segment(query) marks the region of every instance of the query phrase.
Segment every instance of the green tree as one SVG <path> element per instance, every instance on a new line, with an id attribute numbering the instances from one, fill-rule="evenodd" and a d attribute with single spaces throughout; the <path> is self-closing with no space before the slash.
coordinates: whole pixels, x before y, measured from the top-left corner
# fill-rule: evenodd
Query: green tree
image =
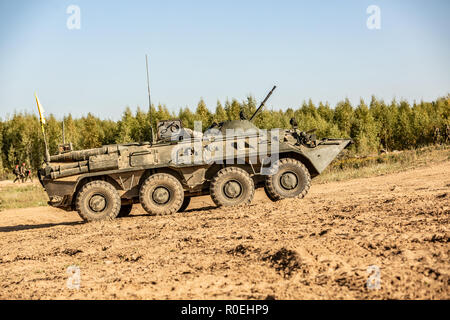
<path id="1" fill-rule="evenodd" d="M 227 120 L 227 115 L 220 101 L 217 101 L 216 109 L 213 117 L 213 121 L 214 121 L 217 123 L 223 122 L 223 121 Z"/>
<path id="2" fill-rule="evenodd" d="M 73 147 L 76 149 L 80 148 L 79 143 L 80 137 L 79 135 L 80 131 L 78 130 L 76 122 L 73 118 L 71 114 L 69 113 L 70 114 L 63 119 L 64 123 L 65 139 L 66 143 L 72 143 Z"/>
<path id="3" fill-rule="evenodd" d="M 181 109 L 180 108 L 179 114 L 179 118 L 182 122 L 184 127 L 192 129 L 194 129 L 194 127 L 195 115 L 191 112 L 189 108 L 185 107 L 187 108 Z"/>
<path id="4" fill-rule="evenodd" d="M 425 103 L 423 101 L 419 104 L 414 103 L 413 107 L 411 111 L 411 128 L 414 133 L 415 138 L 413 142 L 415 146 L 423 146 L 427 144 L 432 142 L 433 138 L 434 129 L 433 122 L 430 117 L 430 115 L 432 108 L 431 104 Z"/>
<path id="5" fill-rule="evenodd" d="M 379 143 L 378 133 L 377 126 L 368 106 L 364 103 L 363 99 L 360 99 L 360 102 L 354 112 L 354 117 L 351 128 L 351 136 L 355 141 L 356 148 L 359 153 L 363 154 L 367 154 L 371 152 L 377 151 Z"/>
<path id="6" fill-rule="evenodd" d="M 246 118 L 249 119 L 254 114 L 257 109 L 256 102 L 253 96 L 248 96 L 246 100 L 242 103 L 242 110 Z"/>
<path id="7" fill-rule="evenodd" d="M 228 120 L 237 120 L 241 117 L 239 117 L 241 109 L 241 106 L 239 102 L 235 99 L 233 99 L 231 103 L 227 100 L 225 103 L 225 111 L 227 115 Z"/>
<path id="8" fill-rule="evenodd" d="M 335 109 L 334 116 L 334 121 L 343 135 L 346 137 L 350 137 L 350 133 L 353 120 L 353 109 L 347 97 L 344 101 L 338 103 Z"/>
<path id="9" fill-rule="evenodd" d="M 201 99 L 198 104 L 195 115 L 195 121 L 201 121 L 202 123 L 202 128 L 203 132 L 207 127 L 209 127 L 212 121 L 212 115 L 210 111 L 208 109 L 203 99 Z"/>
<path id="10" fill-rule="evenodd" d="M 49 114 L 51 115 L 46 119 L 46 132 L 49 149 L 50 154 L 54 154 L 58 152 L 58 145 L 62 143 L 62 122 L 56 120 L 56 119 L 53 114 Z"/>
<path id="11" fill-rule="evenodd" d="M 116 141 L 118 134 L 118 124 L 115 122 L 111 120 L 105 120 L 101 121 L 97 121 L 100 128 L 101 136 L 100 134 L 101 140 L 101 144 L 104 145 L 115 144 L 117 140 Z"/>
<path id="12" fill-rule="evenodd" d="M 131 131 L 131 136 L 133 141 L 143 142 L 144 141 L 151 141 L 151 137 L 150 122 L 148 121 L 148 117 L 147 113 L 143 112 L 138 106 L 135 117 Z"/>
<path id="13" fill-rule="evenodd" d="M 116 142 L 121 143 L 125 143 L 132 142 L 133 140 L 132 133 L 133 135 L 133 129 L 135 125 L 135 120 L 132 113 L 131 109 L 128 107 L 126 107 L 121 119 L 118 124 L 118 130 L 117 135 Z"/>
<path id="14" fill-rule="evenodd" d="M 95 117 L 90 113 L 88 113 L 87 117 L 83 119 L 84 126 L 83 132 L 88 133 L 90 134 L 86 134 L 82 135 L 81 142 L 82 148 L 85 149 L 96 148 L 101 146 L 101 138 L 100 129 Z"/>
<path id="15" fill-rule="evenodd" d="M 3 123 L 1 119 L 0 120 L 0 151 L 4 150 L 3 149 Z M 1 153 L 0 156 L 0 174 L 1 176 L 4 172 L 3 161 L 3 153 Z"/>
<path id="16" fill-rule="evenodd" d="M 410 105 L 407 101 L 401 101 L 397 113 L 397 117 L 396 121 L 394 125 L 394 135 L 395 145 L 396 149 L 409 149 L 415 146 L 414 144 L 415 140 L 412 124 L 412 113 Z"/>
<path id="17" fill-rule="evenodd" d="M 321 118 L 325 120 L 325 121 L 329 123 L 332 122 L 334 114 L 334 112 L 331 108 L 327 102 L 325 105 L 321 102 L 320 101 L 317 111 Z"/>
<path id="18" fill-rule="evenodd" d="M 370 105 L 370 111 L 377 125 L 378 132 L 378 136 L 380 143 L 381 147 L 386 150 L 391 150 L 394 143 L 393 138 L 394 126 L 396 119 L 396 107 L 388 107 L 382 100 L 381 102 L 376 99 L 373 95 Z"/>

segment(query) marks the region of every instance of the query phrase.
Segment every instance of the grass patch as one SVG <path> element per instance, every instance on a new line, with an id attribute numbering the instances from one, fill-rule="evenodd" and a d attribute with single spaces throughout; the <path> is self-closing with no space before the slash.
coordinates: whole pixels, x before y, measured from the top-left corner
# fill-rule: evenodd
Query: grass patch
<path id="1" fill-rule="evenodd" d="M 326 170 L 314 180 L 317 183 L 323 183 L 353 179 L 358 178 L 364 178 L 403 171 L 431 164 L 450 160 L 450 150 L 449 146 L 444 145 L 442 146 L 431 146 L 418 149 L 395 152 L 384 154 L 361 157 L 342 158 L 334 160 Z"/>
<path id="2" fill-rule="evenodd" d="M 17 184 L 0 186 L 0 211 L 7 209 L 20 208 L 34 207 L 39 206 L 46 206 L 49 199 L 45 191 L 41 185 L 35 184 Z"/>

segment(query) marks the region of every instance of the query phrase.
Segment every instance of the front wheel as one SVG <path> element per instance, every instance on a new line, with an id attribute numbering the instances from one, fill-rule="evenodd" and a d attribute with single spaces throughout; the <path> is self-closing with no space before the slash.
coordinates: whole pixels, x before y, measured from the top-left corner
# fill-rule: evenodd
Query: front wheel
<path id="1" fill-rule="evenodd" d="M 76 197 L 76 204 L 75 202 L 76 209 L 81 218 L 85 221 L 108 220 L 116 218 L 119 213 L 121 206 L 121 199 L 116 189 L 109 182 L 98 180 L 85 184 L 78 193 Z"/>
<path id="2" fill-rule="evenodd" d="M 311 184 L 311 178 L 308 170 L 300 161 L 290 158 L 286 158 L 278 161 L 276 166 L 278 170 L 275 174 L 267 177 L 265 183 L 265 192 L 272 201 L 276 201 L 287 198 L 303 198 L 307 193 Z"/>

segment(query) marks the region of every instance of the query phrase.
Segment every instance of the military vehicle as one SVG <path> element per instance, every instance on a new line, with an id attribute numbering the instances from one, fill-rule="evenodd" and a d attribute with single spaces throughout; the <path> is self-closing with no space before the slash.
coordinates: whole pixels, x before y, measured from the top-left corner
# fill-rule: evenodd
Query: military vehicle
<path id="1" fill-rule="evenodd" d="M 295 120 L 291 120 L 292 129 L 261 130 L 252 123 L 276 87 L 274 86 L 249 120 L 241 113 L 241 119 L 214 123 L 203 133 L 184 128 L 180 120 L 167 120 L 158 123 L 156 138 L 149 142 L 109 145 L 94 149 L 74 151 L 70 144 L 60 147 L 60 153 L 50 156 L 38 173 L 39 179 L 48 194 L 50 206 L 77 211 L 83 220 L 88 221 L 117 218 L 129 215 L 133 204 L 138 203 L 151 215 L 165 215 L 185 211 L 192 197 L 209 194 L 217 206 L 235 206 L 251 203 L 256 188 L 263 187 L 269 198 L 274 201 L 289 198 L 304 198 L 310 187 L 311 179 L 320 174 L 341 151 L 351 143 L 351 139 L 317 139 L 313 131 L 305 132 L 298 130 Z"/>

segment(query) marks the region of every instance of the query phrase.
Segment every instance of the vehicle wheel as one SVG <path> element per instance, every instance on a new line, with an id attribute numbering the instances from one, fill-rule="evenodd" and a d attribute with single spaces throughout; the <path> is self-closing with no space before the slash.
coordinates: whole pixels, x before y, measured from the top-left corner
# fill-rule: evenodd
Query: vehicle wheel
<path id="1" fill-rule="evenodd" d="M 191 197 L 184 197 L 184 200 L 179 210 L 177 211 L 180 212 L 184 212 L 189 205 L 191 200 Z"/>
<path id="2" fill-rule="evenodd" d="M 152 215 L 166 215 L 174 213 L 180 209 L 184 199 L 184 191 L 182 186 L 178 179 L 169 174 L 163 173 L 157 173 L 147 178 L 141 187 L 139 196 L 141 204 L 145 211 Z"/>
<path id="3" fill-rule="evenodd" d="M 119 213 L 117 217 L 125 217 L 129 216 L 132 210 L 133 206 L 132 204 L 123 204 L 125 205 L 121 205 L 121 207 Z"/>
<path id="4" fill-rule="evenodd" d="M 235 167 L 226 167 L 228 168 L 221 169 L 214 177 L 211 183 L 210 190 L 211 198 L 217 206 L 233 206 L 251 203 L 255 190 L 254 182 L 248 173 L 242 169 Z"/>
<path id="5" fill-rule="evenodd" d="M 88 183 L 81 188 L 76 197 L 76 209 L 81 218 L 85 221 L 106 220 L 116 218 L 120 210 L 121 204 L 120 196 L 115 188 L 110 183 L 101 180 L 97 180 Z"/>
<path id="6" fill-rule="evenodd" d="M 268 190 L 266 185 L 265 184 L 264 189 L 266 195 L 270 200 L 275 202 L 276 200 L 277 202 L 277 199 L 273 197 L 271 193 Z"/>
<path id="7" fill-rule="evenodd" d="M 286 158 L 278 161 L 277 165 L 278 169 L 275 174 L 267 177 L 265 183 L 265 192 L 272 201 L 277 201 L 286 198 L 303 198 L 307 193 L 310 187 L 311 179 L 308 169 L 299 161 L 291 158 Z"/>

